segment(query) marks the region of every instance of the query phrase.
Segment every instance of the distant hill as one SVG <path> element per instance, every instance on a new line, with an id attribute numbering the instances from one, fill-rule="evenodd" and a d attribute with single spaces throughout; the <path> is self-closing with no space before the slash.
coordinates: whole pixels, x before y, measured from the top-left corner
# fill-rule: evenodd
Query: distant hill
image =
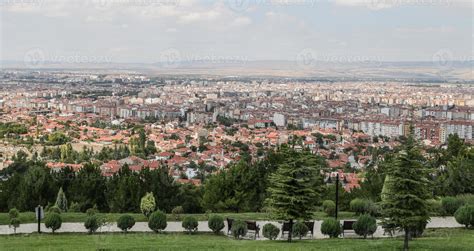
<path id="1" fill-rule="evenodd" d="M 141 72 L 151 75 L 180 75 L 215 76 L 225 77 L 229 76 L 242 77 L 278 77 L 301 78 L 331 79 L 342 80 L 386 80 L 415 81 L 462 82 L 469 82 L 474 81 L 473 72 L 474 61 L 418 62 L 361 62 L 349 63 L 316 61 L 312 62 L 286 61 L 234 61 L 226 62 L 220 61 L 202 61 L 176 61 L 155 63 L 151 64 L 131 63 L 76 64 L 49 62 L 40 62 L 33 65 L 15 61 L 0 61 L 0 68 L 5 69 L 85 69 L 132 70 Z"/>

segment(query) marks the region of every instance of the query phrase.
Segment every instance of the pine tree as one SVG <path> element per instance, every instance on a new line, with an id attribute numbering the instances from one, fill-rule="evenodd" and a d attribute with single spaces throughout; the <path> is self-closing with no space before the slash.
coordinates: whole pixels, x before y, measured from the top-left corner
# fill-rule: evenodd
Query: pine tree
<path id="1" fill-rule="evenodd" d="M 410 137 L 407 141 L 403 149 L 397 154 L 392 167 L 387 170 L 388 179 L 385 180 L 390 184 L 384 184 L 384 195 L 382 198 L 382 205 L 385 218 L 383 224 L 387 226 L 392 226 L 405 231 L 404 250 L 408 250 L 408 242 L 412 235 L 416 233 L 421 228 L 423 229 L 429 219 L 429 212 L 426 200 L 430 197 L 429 184 L 427 173 L 427 165 L 415 141 Z"/>
<path id="2" fill-rule="evenodd" d="M 68 205 L 66 196 L 64 192 L 63 191 L 62 187 L 61 187 L 57 195 L 56 203 L 55 204 L 62 212 L 66 212 L 67 210 L 67 205 Z"/>
<path id="3" fill-rule="evenodd" d="M 320 159 L 309 153 L 300 153 L 290 150 L 287 154 L 287 158 L 270 177 L 270 185 L 268 189 L 269 196 L 266 202 L 278 219 L 289 220 L 290 226 L 292 230 L 294 220 L 299 219 L 311 219 L 316 208 L 315 207 L 318 201 L 322 182 L 322 178 L 319 173 L 319 169 L 322 164 Z M 291 231 L 288 236 L 288 241 L 291 242 Z"/>

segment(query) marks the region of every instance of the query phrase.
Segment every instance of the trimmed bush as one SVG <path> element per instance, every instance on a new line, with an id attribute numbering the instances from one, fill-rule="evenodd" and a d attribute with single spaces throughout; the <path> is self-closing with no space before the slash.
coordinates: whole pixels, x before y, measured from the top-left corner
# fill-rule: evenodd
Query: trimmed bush
<path id="1" fill-rule="evenodd" d="M 184 210 L 182 206 L 178 206 L 174 208 L 173 207 L 171 214 L 172 212 L 172 214 L 175 219 L 175 220 L 179 220 L 180 215 L 184 213 Z"/>
<path id="2" fill-rule="evenodd" d="M 336 220 L 332 218 L 324 220 L 321 226 L 321 230 L 322 234 L 327 235 L 331 238 L 337 238 L 341 233 L 342 232 L 341 227 L 339 221 Z"/>
<path id="3" fill-rule="evenodd" d="M 198 222 L 196 218 L 191 216 L 187 216 L 183 219 L 182 226 L 190 235 L 193 232 L 197 231 L 198 227 Z"/>
<path id="4" fill-rule="evenodd" d="M 329 216 L 333 216 L 335 215 L 336 205 L 334 201 L 330 200 L 325 200 L 322 205 L 323 207 L 324 212 Z"/>
<path id="5" fill-rule="evenodd" d="M 100 223 L 98 217 L 94 215 L 88 216 L 84 224 L 85 228 L 88 230 L 89 234 L 95 233 L 100 226 Z"/>
<path id="6" fill-rule="evenodd" d="M 121 215 L 117 221 L 117 227 L 121 229 L 124 232 L 126 232 L 132 228 L 135 224 L 135 220 L 132 216 L 128 215 Z"/>
<path id="7" fill-rule="evenodd" d="M 309 230 L 307 226 L 302 222 L 296 222 L 293 226 L 292 230 L 293 236 L 298 237 L 301 241 L 302 237 L 306 236 Z"/>
<path id="8" fill-rule="evenodd" d="M 225 227 L 224 220 L 221 216 L 217 215 L 211 215 L 209 218 L 208 222 L 208 226 L 215 234 L 219 234 L 224 227 Z"/>
<path id="9" fill-rule="evenodd" d="M 459 224 L 465 225 L 466 228 L 473 227 L 474 227 L 474 205 L 466 205 L 461 207 L 455 212 L 454 216 L 456 220 Z"/>
<path id="10" fill-rule="evenodd" d="M 48 211 L 50 213 L 55 213 L 59 214 L 61 213 L 61 209 L 60 208 L 56 206 L 53 206 L 49 208 Z"/>
<path id="11" fill-rule="evenodd" d="M 247 225 L 244 221 L 240 220 L 235 220 L 232 225 L 231 231 L 234 238 L 239 239 L 247 234 L 248 228 L 247 230 Z"/>
<path id="12" fill-rule="evenodd" d="M 9 213 L 9 218 L 11 219 L 15 218 L 19 218 L 19 212 L 16 208 L 12 208 L 11 210 L 10 208 L 8 215 Z"/>
<path id="13" fill-rule="evenodd" d="M 92 216 L 100 212 L 96 209 L 98 208 L 93 207 L 95 208 L 90 208 L 86 210 L 87 217 L 88 216 Z"/>
<path id="14" fill-rule="evenodd" d="M 453 197 L 443 197 L 441 201 L 444 213 L 448 215 L 452 215 L 463 205 L 463 201 L 461 199 Z"/>
<path id="15" fill-rule="evenodd" d="M 161 211 L 157 210 L 159 211 L 156 211 L 150 215 L 148 223 L 149 228 L 155 232 L 160 232 L 160 231 L 165 229 L 167 225 L 166 215 Z"/>
<path id="16" fill-rule="evenodd" d="M 350 209 L 351 211 L 356 213 L 356 215 L 359 215 L 365 213 L 366 211 L 367 204 L 365 200 L 357 198 L 355 199 L 353 199 L 350 203 Z"/>
<path id="17" fill-rule="evenodd" d="M 12 218 L 10 221 L 10 227 L 13 227 L 14 231 L 15 235 L 16 234 L 16 230 L 19 226 L 20 228 L 20 220 L 17 218 Z"/>
<path id="18" fill-rule="evenodd" d="M 267 238 L 271 240 L 275 240 L 278 237 L 280 230 L 278 227 L 270 223 L 268 223 L 263 226 L 263 235 L 266 239 Z"/>
<path id="19" fill-rule="evenodd" d="M 57 213 L 53 212 L 48 214 L 45 219 L 45 224 L 46 228 L 50 228 L 52 231 L 52 233 L 56 233 L 54 232 L 61 227 L 62 223 L 62 219 L 59 213 Z"/>
<path id="20" fill-rule="evenodd" d="M 377 228 L 376 219 L 368 214 L 364 214 L 359 217 L 357 221 L 353 224 L 353 226 L 355 233 L 359 235 L 364 237 L 364 240 L 369 235 L 373 235 L 375 232 Z"/>

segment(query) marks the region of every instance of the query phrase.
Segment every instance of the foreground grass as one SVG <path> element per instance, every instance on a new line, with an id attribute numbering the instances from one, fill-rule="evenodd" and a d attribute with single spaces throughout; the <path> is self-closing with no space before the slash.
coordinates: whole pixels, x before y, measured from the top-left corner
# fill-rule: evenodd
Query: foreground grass
<path id="1" fill-rule="evenodd" d="M 236 219 L 249 220 L 270 220 L 272 219 L 270 215 L 266 213 L 217 213 L 225 218 L 227 217 Z M 61 214 L 63 222 L 85 222 L 87 215 L 84 213 L 63 213 Z M 195 217 L 199 221 L 206 221 L 209 217 L 205 214 L 181 214 L 177 220 L 173 215 L 168 214 L 168 221 L 176 221 L 182 220 L 185 216 L 190 215 Z M 20 223 L 32 223 L 36 222 L 35 215 L 33 212 L 24 212 L 20 213 Z M 107 221 L 112 222 L 116 222 L 119 217 L 124 214 L 117 213 L 113 213 L 105 214 L 101 213 L 100 215 L 106 217 Z M 0 213 L 0 225 L 9 225 L 9 218 L 8 213 Z M 146 222 L 147 220 L 143 214 L 131 213 L 129 215 L 133 216 L 136 222 Z M 350 212 L 339 212 L 339 218 L 342 219 L 353 218 L 354 214 Z M 318 212 L 314 213 L 314 220 L 319 220 L 327 218 L 326 214 L 322 212 Z"/>
<path id="2" fill-rule="evenodd" d="M 94 235 L 80 234 L 39 234 L 7 236 L 0 236 L 0 250 L 98 250 L 114 250 L 118 249 L 125 250 L 218 250 L 267 250 L 271 251 L 278 250 L 293 250 L 297 251 L 310 250 L 399 250 L 402 246 L 404 241 L 400 238 L 372 239 L 339 239 L 305 240 L 288 243 L 284 241 L 273 241 L 235 240 L 226 236 L 217 236 L 210 234 L 198 234 L 190 235 L 178 233 L 161 234 L 145 233 L 130 233 L 126 234 L 99 234 Z M 438 229 L 434 230 L 426 230 L 425 237 L 410 241 L 410 250 L 471 250 L 474 246 L 474 231 L 463 229 Z"/>

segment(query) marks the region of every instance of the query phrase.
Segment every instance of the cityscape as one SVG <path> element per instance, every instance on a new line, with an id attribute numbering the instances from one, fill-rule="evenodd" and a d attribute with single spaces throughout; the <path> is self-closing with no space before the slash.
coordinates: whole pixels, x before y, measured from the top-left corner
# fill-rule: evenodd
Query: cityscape
<path id="1" fill-rule="evenodd" d="M 119 1 L 34 1 L 5 1 L 1 2 L 0 87 L 0 250 L 125 250 L 367 250 L 375 248 L 385 250 L 470 250 L 474 244 L 474 90 L 472 40 L 472 1 L 241 1 Z M 356 14 L 361 28 L 340 23 L 350 20 Z M 383 32 L 393 28 L 394 22 L 398 25 L 388 36 L 395 42 L 387 42 Z M 453 19 L 441 21 L 433 18 L 438 12 Z M 320 26 L 319 21 L 334 21 L 326 27 Z M 24 18 L 37 23 L 26 24 Z"/>

